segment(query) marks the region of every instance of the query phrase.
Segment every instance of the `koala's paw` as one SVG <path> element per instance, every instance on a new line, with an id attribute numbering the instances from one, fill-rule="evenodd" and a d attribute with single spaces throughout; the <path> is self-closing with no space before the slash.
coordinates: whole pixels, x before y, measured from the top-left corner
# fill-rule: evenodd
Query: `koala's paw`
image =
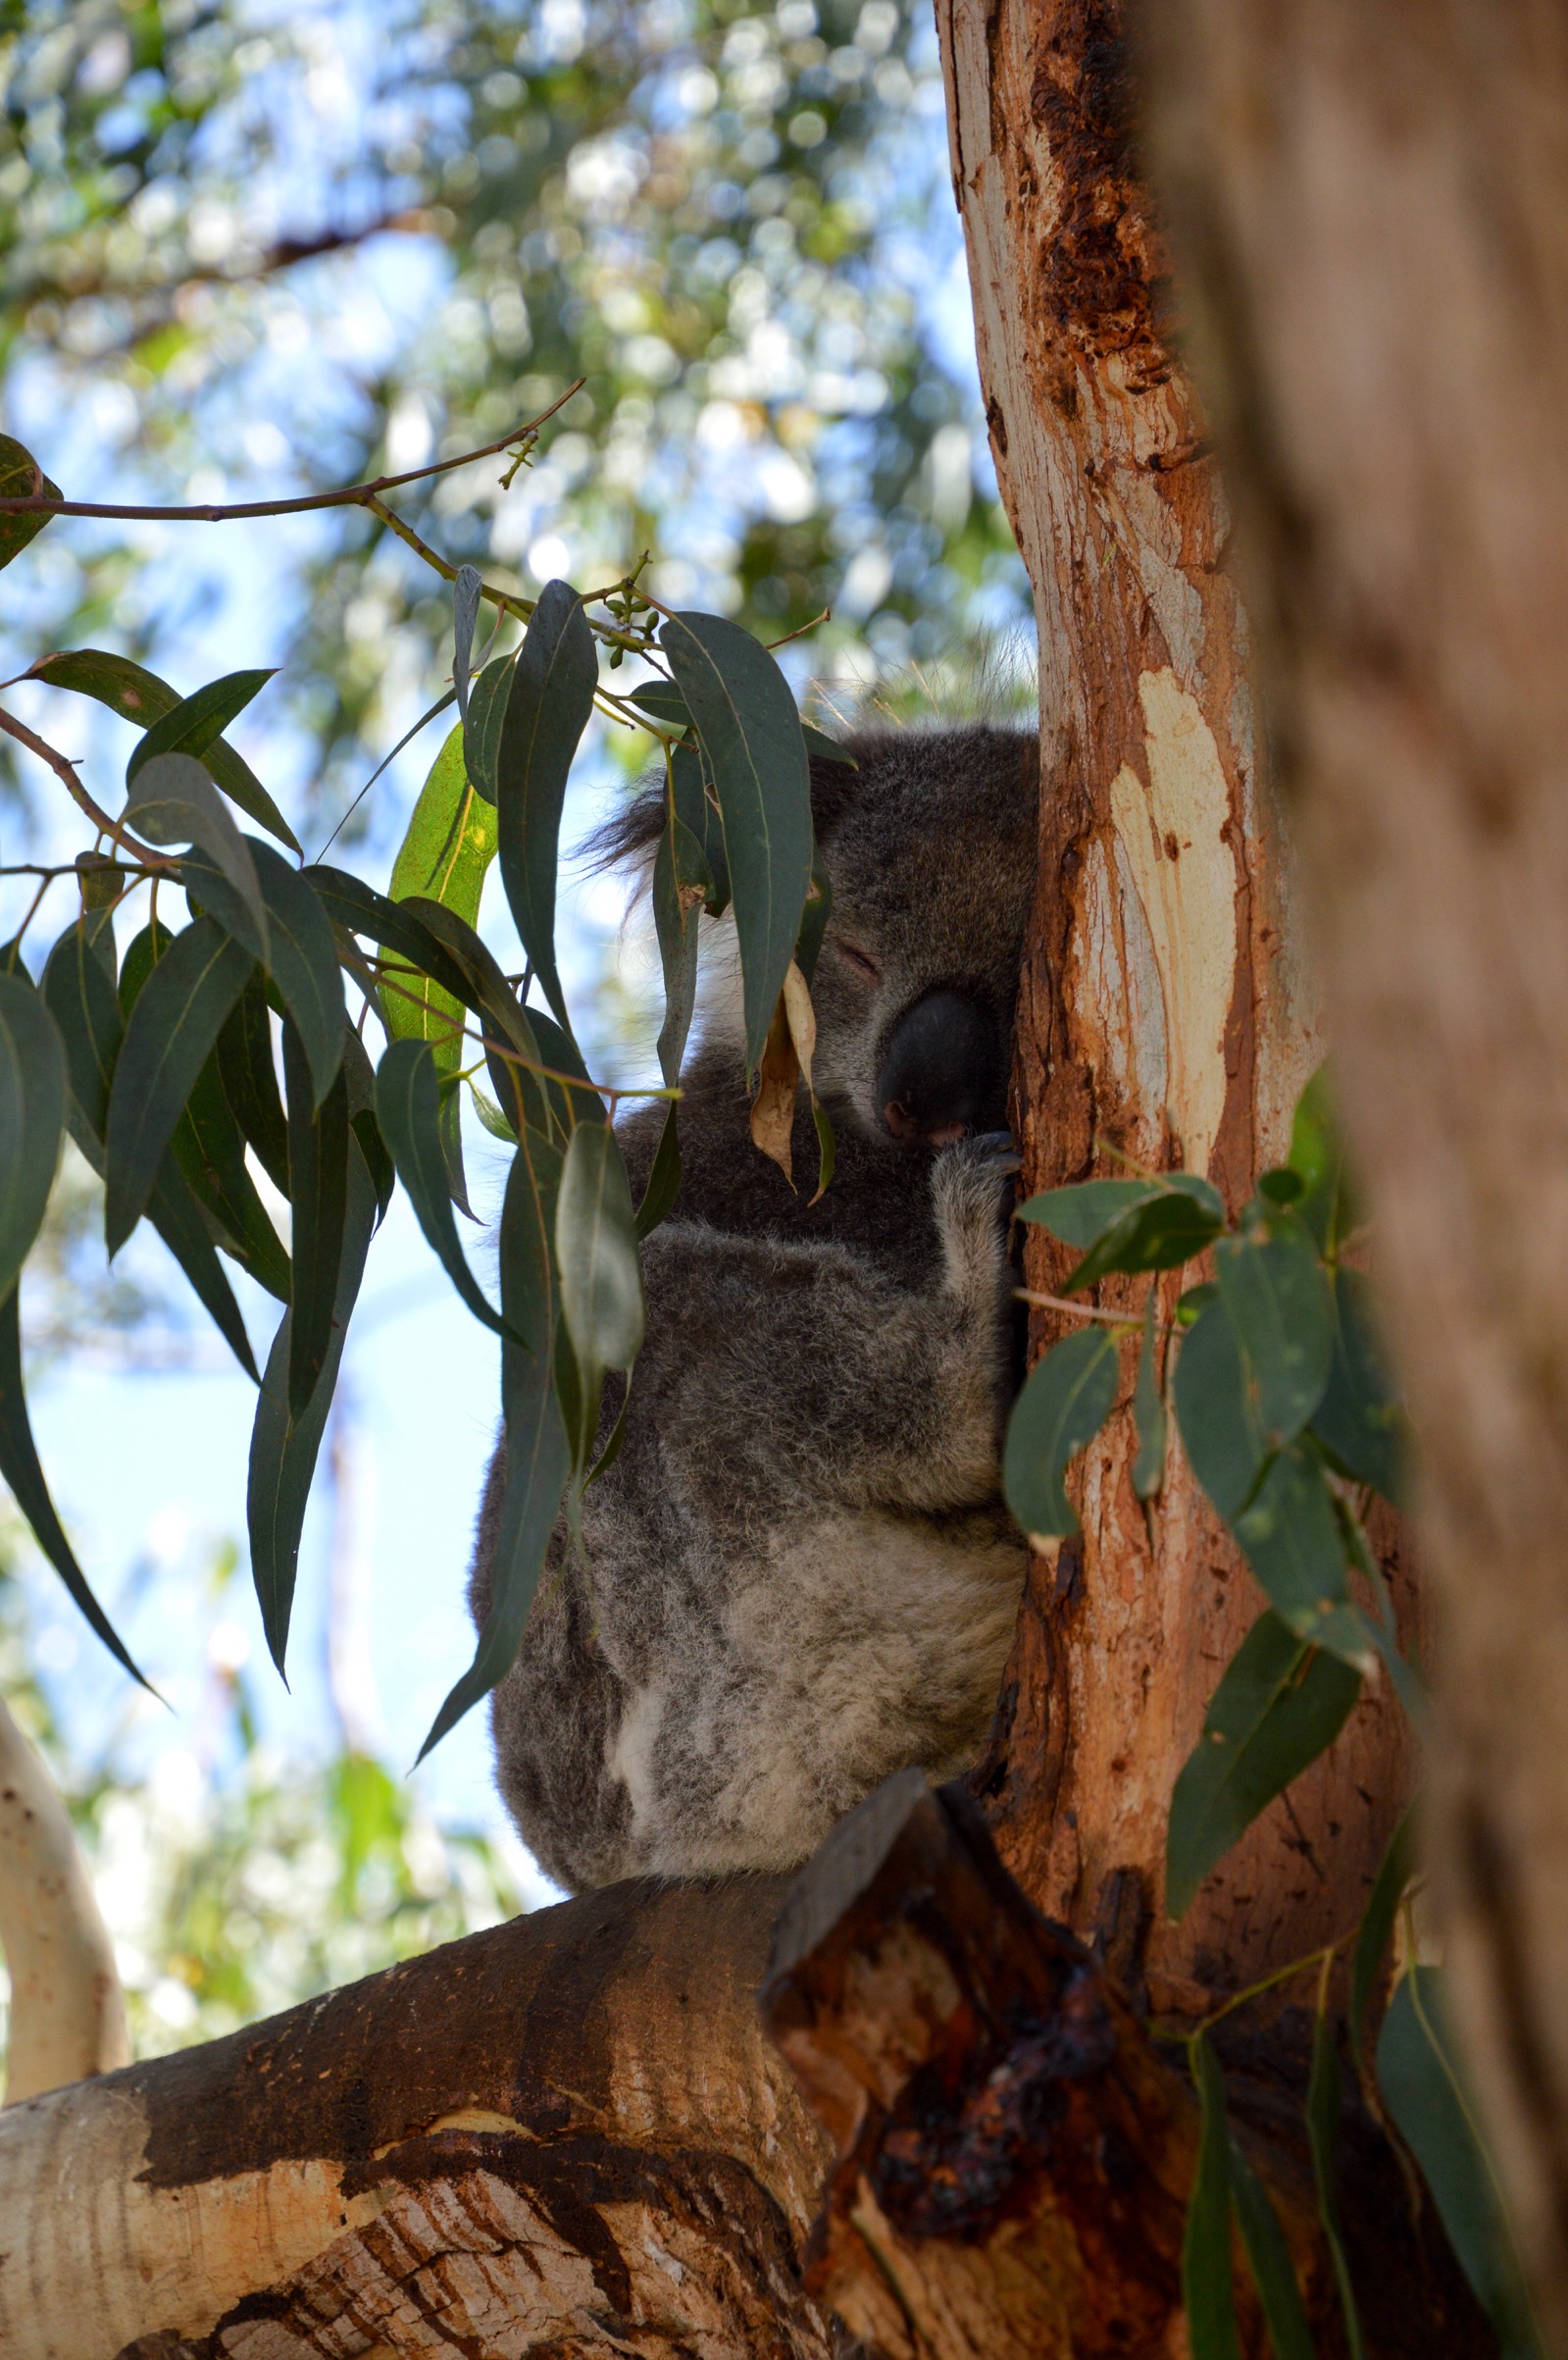
<path id="1" fill-rule="evenodd" d="M 1009 1134 L 1002 1132 L 970 1137 L 940 1151 L 934 1159 L 932 1181 L 934 1206 L 945 1257 L 948 1286 L 976 1309 L 993 1309 L 1006 1300 L 1010 1284 L 1005 1248 L 1006 1226 L 1012 1204 L 1011 1181 L 1022 1160 Z"/>

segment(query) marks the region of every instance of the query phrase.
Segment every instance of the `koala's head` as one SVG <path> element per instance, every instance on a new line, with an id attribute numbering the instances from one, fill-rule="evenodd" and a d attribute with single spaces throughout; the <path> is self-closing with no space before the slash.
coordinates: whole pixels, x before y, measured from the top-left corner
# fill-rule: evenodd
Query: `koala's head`
<path id="1" fill-rule="evenodd" d="M 856 768 L 813 758 L 812 791 L 816 833 L 832 885 L 832 908 L 812 986 L 818 1032 L 813 1076 L 819 1094 L 835 1111 L 849 1110 L 868 1135 L 914 1150 L 1003 1127 L 1020 959 L 1036 883 L 1039 748 L 1034 733 L 978 724 L 856 732 L 844 742 Z"/>

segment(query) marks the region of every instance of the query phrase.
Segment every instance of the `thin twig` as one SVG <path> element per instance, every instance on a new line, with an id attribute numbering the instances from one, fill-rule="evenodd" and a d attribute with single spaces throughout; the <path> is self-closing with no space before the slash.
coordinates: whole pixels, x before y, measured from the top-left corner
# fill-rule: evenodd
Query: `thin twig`
<path id="1" fill-rule="evenodd" d="M 77 778 L 75 765 L 7 710 L 0 708 L 0 729 L 55 769 L 74 800 L 100 832 L 109 836 L 139 864 L 159 874 L 174 872 L 177 863 L 142 845 L 103 811 Z"/>
<path id="2" fill-rule="evenodd" d="M 790 633 L 774 641 L 765 643 L 770 652 L 774 651 L 792 642 L 831 619 L 832 607 L 825 607 L 819 614 Z"/>
<path id="3" fill-rule="evenodd" d="M 298 513 L 344 505 L 367 505 L 379 494 L 412 482 L 430 479 L 501 452 L 525 437 L 532 436 L 582 388 L 586 380 L 580 379 L 567 388 L 543 413 L 488 445 L 399 474 L 329 491 L 270 501 L 194 505 L 128 505 L 51 499 L 38 495 L 0 499 L 0 514 L 69 515 L 130 521 L 202 521 L 212 523 Z"/>
<path id="4" fill-rule="evenodd" d="M 1013 1289 L 1015 1298 L 1033 1307 L 1052 1309 L 1079 1317 L 1133 1329 L 1141 1329 L 1143 1314 L 1107 1309 L 1079 1304 L 1054 1295 L 1022 1288 Z M 1172 1323 L 1156 1321 L 1156 1331 L 1163 1334 L 1175 1332 Z"/>

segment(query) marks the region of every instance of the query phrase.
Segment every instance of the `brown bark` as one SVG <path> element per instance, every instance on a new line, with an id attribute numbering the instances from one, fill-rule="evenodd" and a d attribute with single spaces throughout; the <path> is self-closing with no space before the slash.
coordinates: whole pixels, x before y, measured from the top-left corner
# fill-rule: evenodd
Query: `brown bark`
<path id="1" fill-rule="evenodd" d="M 1568 1773 L 1560 1733 L 1568 1673 L 1568 1224 L 1563 1215 L 1568 1141 L 1568 432 L 1561 364 L 1568 355 L 1568 22 L 1547 0 L 1439 0 L 1369 11 L 1348 1 L 1184 0 L 1145 12 L 1156 49 L 1160 159 L 1211 365 L 1224 456 L 1239 499 L 1275 671 L 1272 686 L 1331 1002 L 1342 1103 L 1376 1227 L 1394 1343 L 1423 1443 L 1421 1526 L 1441 1618 L 1431 1853 L 1473 2062 L 1554 2349 L 1568 2350 Z"/>
<path id="2" fill-rule="evenodd" d="M 1288 865 L 1262 766 L 1243 615 L 1228 561 L 1229 517 L 1195 394 L 1166 336 L 1164 261 L 1131 157 L 1129 77 L 1119 0 L 938 0 L 955 194 L 965 221 L 992 453 L 1037 603 L 1045 777 L 1039 895 L 1025 976 L 1017 1081 L 1028 1185 L 1037 1189 L 1117 1167 L 1101 1151 L 1209 1173 L 1235 1208 L 1288 1143 L 1290 1108 L 1323 1047 L 1298 954 Z M 1034 1564 L 996 1738 L 980 1781 L 1004 1857 L 1035 1900 L 1084 1932 L 1129 1905 L 1149 1920 L 1145 1959 L 1156 1998 L 1237 1985 L 1348 1930 L 1358 1917 L 1411 1774 L 1402 1721 L 1386 1689 L 1370 1691 L 1329 1756 L 1231 1853 L 1178 1927 L 1159 1909 L 1170 1794 L 1215 1683 L 1263 1602 L 1198 1492 L 1177 1445 L 1149 1528 L 1131 1491 L 1132 1414 L 1124 1408 L 1089 1454 L 1082 1481 L 1083 1537 Z M 1038 1229 L 1028 1246 L 1033 1283 L 1053 1292 L 1068 1262 Z M 1037 1341 L 1063 1332 L 1045 1313 Z"/>

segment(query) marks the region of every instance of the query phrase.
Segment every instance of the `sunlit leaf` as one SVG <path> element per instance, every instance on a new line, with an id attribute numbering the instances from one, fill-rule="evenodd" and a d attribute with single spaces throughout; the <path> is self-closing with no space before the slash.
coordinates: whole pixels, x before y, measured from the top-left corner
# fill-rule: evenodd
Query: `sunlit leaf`
<path id="1" fill-rule="evenodd" d="M 1349 1602 L 1343 1540 L 1319 1461 L 1299 1444 L 1276 1454 L 1254 1496 L 1232 1522 L 1252 1570 L 1278 1616 L 1297 1634 L 1362 1670 L 1371 1670 L 1376 1655 L 1376 1636 L 1363 1614 Z"/>
<path id="2" fill-rule="evenodd" d="M 1247 1390 L 1261 1428 L 1272 1444 L 1291 1441 L 1312 1416 L 1328 1382 L 1334 1348 L 1334 1308 L 1328 1278 L 1311 1236 L 1299 1214 L 1290 1208 L 1272 1207 L 1264 1218 L 1248 1220 L 1241 1236 L 1222 1238 L 1215 1246 L 1216 1278 L 1241 1357 Z"/>
<path id="3" fill-rule="evenodd" d="M 177 935 L 136 997 L 116 1066 L 106 1125 L 106 1232 L 111 1256 L 117 1253 L 143 1212 L 180 1112 L 253 966 L 251 955 L 210 918 L 202 917 Z"/>
<path id="4" fill-rule="evenodd" d="M 1421 2169 L 1454 2251 L 1478 2298 L 1495 2328 L 1504 2360 L 1540 2360 L 1541 2351 L 1504 2205 L 1471 2099 L 1459 2074 L 1448 2028 L 1442 1970 L 1412 1966 L 1400 1980 L 1386 2012 L 1377 2046 L 1378 2082 L 1389 2111 Z"/>
<path id="5" fill-rule="evenodd" d="M 773 657 L 744 629 L 725 618 L 688 612 L 666 619 L 659 640 L 700 734 L 705 762 L 722 814 L 741 968 L 748 1077 L 757 1066 L 796 942 L 812 867 L 813 841 L 808 763 L 792 693 Z"/>
<path id="6" fill-rule="evenodd" d="M 425 1235 L 466 1306 L 487 1328 L 502 1334 L 503 1323 L 482 1293 L 463 1254 L 452 1213 L 439 1124 L 439 1088 L 431 1051 L 427 1044 L 407 1040 L 390 1043 L 380 1061 L 376 1081 L 376 1105 L 379 1126 Z"/>
<path id="7" fill-rule="evenodd" d="M 1349 2021 L 1351 2036 L 1359 2049 L 1365 2042 L 1369 2015 L 1401 1897 L 1409 1882 L 1414 1867 L 1413 1814 L 1407 1810 L 1396 1826 L 1389 1844 L 1361 1921 L 1352 1959 Z"/>
<path id="8" fill-rule="evenodd" d="M 1156 1328 L 1157 1304 L 1155 1291 L 1151 1288 L 1145 1309 L 1143 1335 L 1140 1348 L 1135 1395 L 1135 1411 L 1138 1445 L 1131 1477 L 1136 1497 L 1146 1502 L 1157 1494 L 1163 1481 L 1167 1443 L 1167 1420 L 1160 1376 Z"/>
<path id="9" fill-rule="evenodd" d="M 1166 1907 L 1169 1917 L 1180 1920 L 1214 1868 L 1259 1815 L 1334 1741 L 1360 1693 L 1360 1675 L 1334 1657 L 1301 1641 L 1273 1613 L 1265 1613 L 1254 1624 L 1225 1671 L 1209 1705 L 1200 1738 L 1177 1779 L 1167 1827 Z"/>
<path id="10" fill-rule="evenodd" d="M 214 916 L 264 965 L 269 955 L 266 910 L 250 847 L 200 762 L 186 753 L 171 752 L 154 757 L 136 771 L 122 816 L 125 822 L 157 846 L 190 845 L 220 873 L 211 883 L 221 893 L 226 884 L 229 892 L 209 901 Z"/>
<path id="11" fill-rule="evenodd" d="M 8 435 L 0 435 L 0 498 L 46 498 L 59 501 L 63 496 L 58 487 L 43 475 L 41 468 L 23 444 Z M 0 513 L 0 568 L 10 564 L 53 519 L 47 512 Z"/>
<path id="12" fill-rule="evenodd" d="M 1199 2034 L 1189 2044 L 1201 2116 L 1198 2157 L 1185 2224 L 1182 2256 L 1182 2281 L 1189 2360 L 1242 2360 L 1235 2311 L 1232 2247 L 1231 2154 L 1223 2079 L 1207 2040 Z"/>
<path id="13" fill-rule="evenodd" d="M 1349 2360 L 1365 2360 L 1365 2348 L 1343 2237 L 1338 2199 L 1337 2154 L 1340 2122 L 1340 2076 L 1334 2024 L 1325 2005 L 1320 2004 L 1315 2024 L 1312 2065 L 1305 2111 L 1319 2213 L 1340 2297 Z"/>
<path id="14" fill-rule="evenodd" d="M 552 581 L 544 587 L 518 652 L 507 705 L 495 777 L 501 873 L 518 931 L 535 977 L 561 1023 L 570 1026 L 555 958 L 554 932 L 559 828 L 568 776 L 590 712 L 597 680 L 597 653 L 578 593 L 565 582 Z"/>
<path id="15" fill-rule="evenodd" d="M 1367 1280 L 1341 1263 L 1334 1275 L 1335 1326 L 1333 1360 L 1326 1389 L 1311 1417 L 1311 1428 L 1340 1471 L 1356 1481 L 1367 1483 L 1396 1505 L 1402 1502 L 1407 1424 L 1379 1349 Z"/>
<path id="16" fill-rule="evenodd" d="M 560 1184 L 555 1230 L 563 1316 L 579 1362 L 584 1372 L 630 1368 L 643 1341 L 645 1307 L 630 1188 L 618 1142 L 609 1124 L 579 1124 L 569 1143 Z"/>
<path id="17" fill-rule="evenodd" d="M 1070 1460 L 1093 1438 L 1114 1405 L 1120 1358 L 1111 1332 L 1097 1323 L 1082 1329 L 1051 1348 L 1032 1371 L 1012 1412 L 1005 1443 L 1003 1475 L 1007 1502 L 1020 1526 L 1037 1543 L 1079 1532 L 1081 1525 L 1062 1486 Z"/>
<path id="18" fill-rule="evenodd" d="M 270 1652 L 280 1671 L 283 1667 L 302 1529 L 310 1489 L 352 1310 L 359 1291 L 376 1210 L 373 1183 L 357 1147 L 351 1142 L 342 1245 L 327 1353 L 310 1402 L 301 1416 L 291 1420 L 287 1406 L 288 1374 L 292 1357 L 290 1312 L 283 1314 L 270 1353 L 252 1433 L 247 1493 L 247 1520 L 252 1571 Z"/>
<path id="19" fill-rule="evenodd" d="M 32 1531 L 40 1550 L 62 1578 L 77 1608 L 124 1667 L 143 1686 L 148 1685 L 105 1616 L 77 1563 L 56 1513 L 38 1459 L 26 1408 L 23 1382 L 18 1286 L 14 1284 L 0 1305 L 0 1471 Z"/>
<path id="20" fill-rule="evenodd" d="M 58 1163 L 68 1103 L 67 1050 L 59 1027 L 44 998 L 22 975 L 0 973 L 0 1294 L 12 1295 L 42 1221 Z"/>
<path id="21" fill-rule="evenodd" d="M 340 1071 L 320 1109 L 316 1108 L 310 1065 L 291 1020 L 284 1020 L 282 1040 L 292 1218 L 293 1286 L 287 1376 L 287 1405 L 291 1418 L 298 1420 L 310 1405 L 332 1353 L 340 1265 L 348 1248 L 345 1228 L 350 1166 L 358 1158 L 349 1133 L 346 1086 Z"/>

